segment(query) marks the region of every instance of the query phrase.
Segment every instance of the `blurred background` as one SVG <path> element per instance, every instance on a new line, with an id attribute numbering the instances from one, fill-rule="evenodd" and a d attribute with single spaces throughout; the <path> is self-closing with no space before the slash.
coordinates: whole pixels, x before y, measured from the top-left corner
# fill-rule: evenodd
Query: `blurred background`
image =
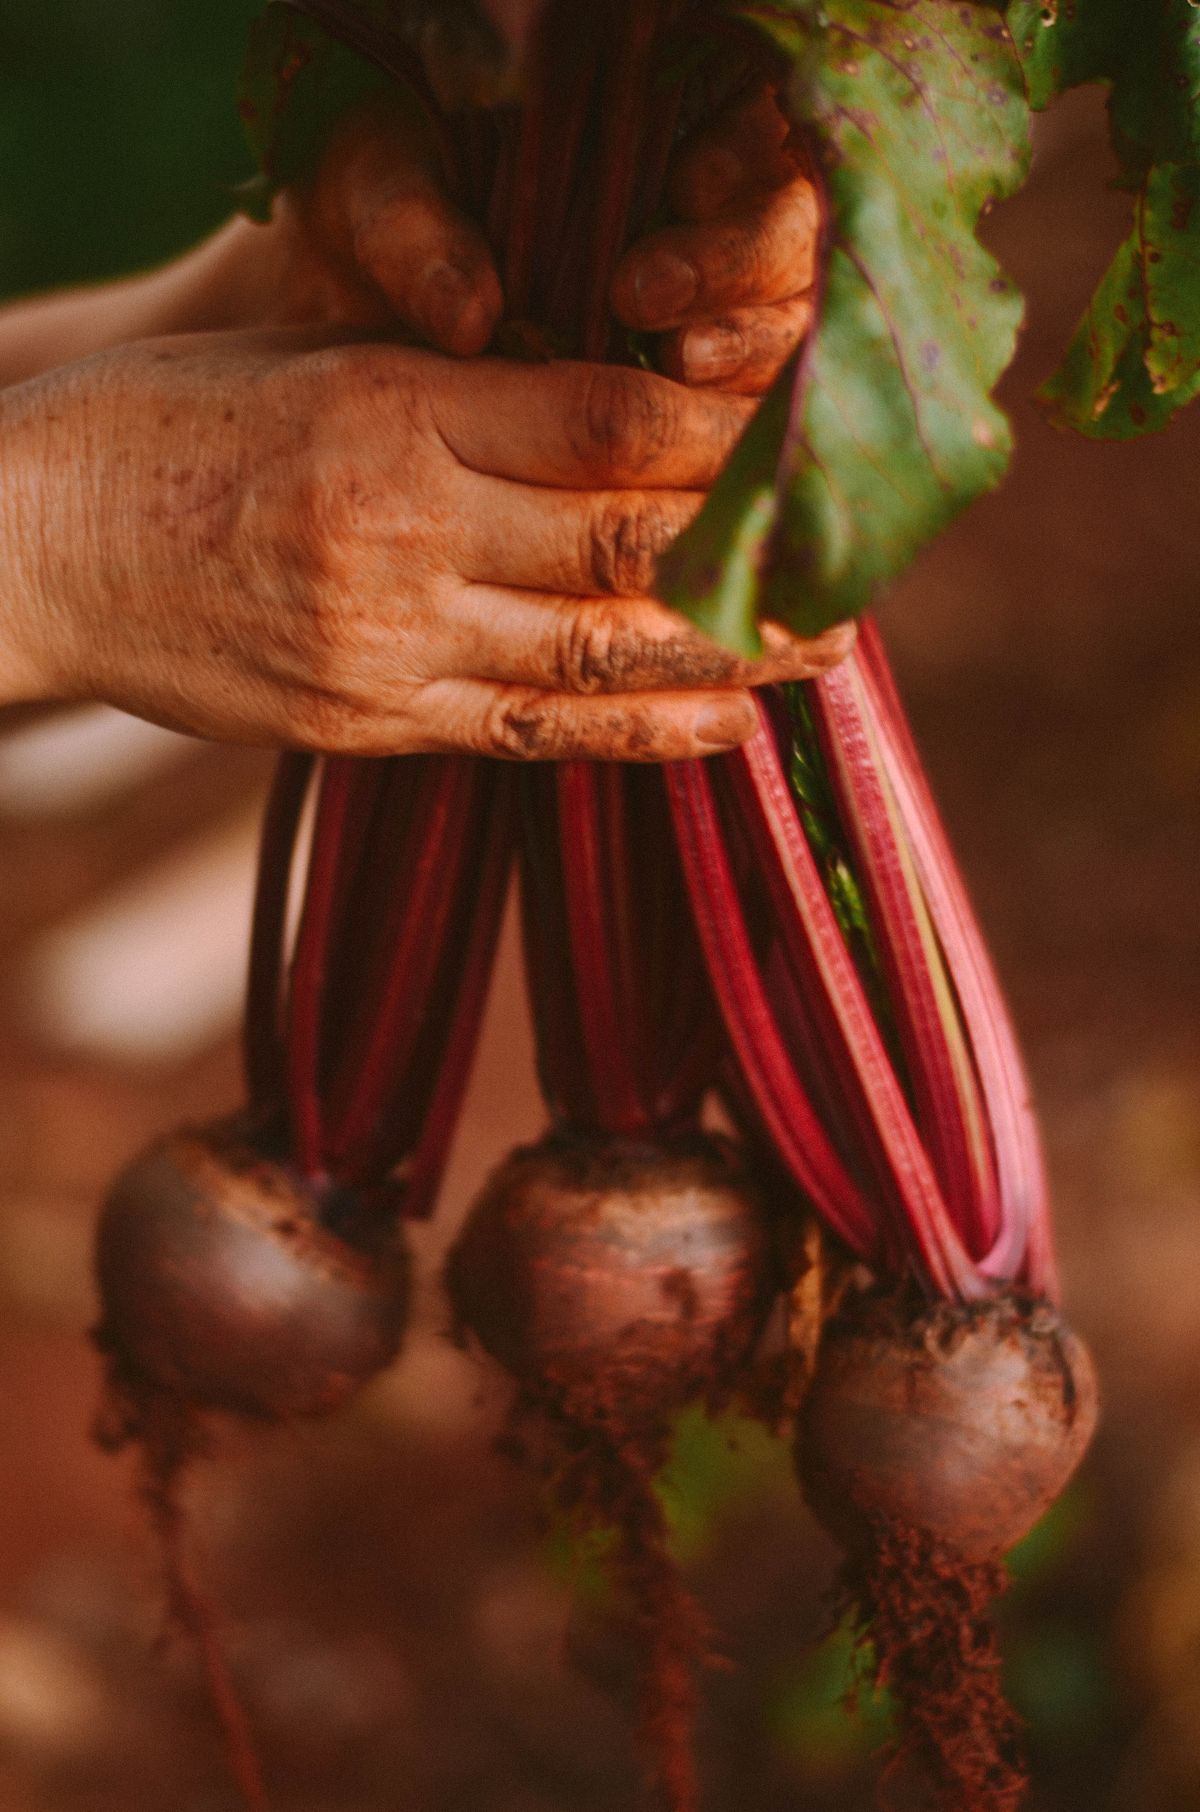
<path id="1" fill-rule="evenodd" d="M 1193 548 L 1200 413 L 1140 447 L 1098 447 L 1052 434 L 1029 404 L 1122 230 L 1128 202 L 1107 189 L 1102 107 L 1091 94 L 1062 105 L 1042 129 L 1032 185 L 991 223 L 991 240 L 1030 297 L 1029 331 L 1006 389 L 1021 441 L 1012 476 L 930 555 L 883 612 L 920 738 L 1022 1027 L 1044 1114 L 1071 1310 L 1101 1361 L 1108 1418 L 1083 1478 L 1017 1557 L 1004 1619 L 1012 1695 L 1030 1726 L 1038 1812 L 1180 1812 L 1200 1804 L 1200 919 L 1200 620 Z M 159 1648 L 155 1568 L 124 1470 L 88 1443 L 98 1375 L 89 1344 L 88 1236 L 104 1180 L 153 1131 L 237 1099 L 235 1028 L 257 811 L 269 763 L 255 752 L 215 750 L 97 709 L 6 728 L 0 755 L 0 1812 L 227 1812 L 233 1805 L 189 1655 Z M 229 1614 L 229 1642 L 262 1738 L 280 1812 L 599 1812 L 636 1803 L 625 1657 L 586 1569 L 575 1576 L 528 1483 L 493 1453 L 503 1394 L 444 1339 L 436 1259 L 488 1164 L 540 1126 L 512 938 L 508 940 L 441 1216 L 422 1244 L 429 1289 L 402 1365 L 336 1426 L 224 1449 L 193 1490 L 198 1547 Z M 250 0 L 0 0 L 0 296 L 131 269 L 179 250 L 230 212 L 232 186 L 250 172 L 232 103 Z M 846 1710 L 847 1642 L 827 1627 L 833 1556 L 797 1501 L 784 1451 L 750 1427 L 681 1429 L 671 1489 L 678 1547 L 736 1665 L 711 1677 L 703 1735 L 710 1807 L 748 1812 L 866 1808 L 886 1706 Z"/>

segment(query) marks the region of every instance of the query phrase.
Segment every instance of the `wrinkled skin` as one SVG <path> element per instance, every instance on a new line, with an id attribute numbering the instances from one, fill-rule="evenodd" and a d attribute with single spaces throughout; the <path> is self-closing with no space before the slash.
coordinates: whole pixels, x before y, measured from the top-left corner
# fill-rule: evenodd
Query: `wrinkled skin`
<path id="1" fill-rule="evenodd" d="M 14 534 L 8 564 L 9 674 L 24 670 L 34 696 L 101 697 L 148 717 L 227 741 L 282 742 L 363 754 L 458 749 L 503 757 L 670 759 L 713 752 L 749 735 L 753 713 L 745 684 L 813 668 L 842 650 L 838 634 L 798 654 L 781 631 L 768 659 L 750 666 L 713 647 L 644 593 L 655 553 L 692 512 L 738 432 L 744 411 L 736 401 L 622 371 L 561 363 L 538 372 L 494 360 L 467 367 L 394 345 L 331 345 L 293 334 L 168 340 L 117 352 L 13 396 L 5 453 L 9 473 L 32 471 L 31 490 L 62 465 L 60 447 L 77 449 L 40 536 Z"/>
<path id="2" fill-rule="evenodd" d="M 198 253 L 149 278 L 0 314 L 0 383 L 108 349 L 103 356 L 0 395 L 5 481 L 0 487 L 0 697 L 6 702 L 99 697 L 165 723 L 223 739 L 375 754 L 450 749 L 521 758 L 670 759 L 729 748 L 754 728 L 747 686 L 815 673 L 845 654 L 847 629 L 806 643 L 768 624 L 765 661 L 748 665 L 714 648 L 652 598 L 655 558 L 694 515 L 748 415 L 747 396 L 768 383 L 806 325 L 813 244 L 813 196 L 786 156 L 784 121 L 766 95 L 681 152 L 670 182 L 679 221 L 629 254 L 613 282 L 613 307 L 625 321 L 660 335 L 664 368 L 712 392 L 689 397 L 679 385 L 640 372 L 460 362 L 487 344 L 504 302 L 478 233 L 445 201 L 427 147 L 377 109 L 345 123 L 310 193 L 285 197 L 268 229 L 237 222 Z M 394 344 L 350 346 L 339 332 L 249 333 L 247 325 L 308 322 L 406 330 L 448 356 Z M 144 335 L 216 329 L 221 336 L 126 345 Z"/>

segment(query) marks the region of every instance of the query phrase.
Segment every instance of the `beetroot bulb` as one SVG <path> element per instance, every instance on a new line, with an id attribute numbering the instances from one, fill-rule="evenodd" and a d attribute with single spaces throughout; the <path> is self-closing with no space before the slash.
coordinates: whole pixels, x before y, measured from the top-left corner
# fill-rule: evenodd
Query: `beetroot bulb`
<path id="1" fill-rule="evenodd" d="M 513 1444 L 544 1454 L 556 1503 L 577 1528 L 612 1530 L 610 1566 L 634 1623 L 641 1666 L 639 1718 L 655 1801 L 673 1812 L 691 1812 L 698 1800 L 690 1742 L 695 1665 L 708 1647 L 704 1620 L 675 1572 L 655 1480 L 666 1460 L 676 1417 L 690 1404 L 727 1404 L 756 1346 L 775 1287 L 770 1235 L 759 1190 L 737 1145 L 700 1130 L 701 1102 L 716 1077 L 721 1045 L 699 953 L 683 910 L 681 880 L 670 846 L 661 777 L 656 772 L 576 764 L 522 775 L 522 904 L 540 1072 L 553 1128 L 539 1144 L 513 1152 L 485 1185 L 448 1260 L 447 1284 L 456 1320 L 513 1380 Z"/>
<path id="2" fill-rule="evenodd" d="M 249 1103 L 239 1116 L 160 1137 L 117 1177 L 102 1211 L 95 1246 L 101 1313 L 96 1333 L 109 1386 L 99 1437 L 112 1448 L 134 1443 L 141 1453 L 143 1492 L 164 1549 L 172 1613 L 197 1645 L 243 1800 L 255 1809 L 266 1804 L 261 1771 L 215 1636 L 213 1615 L 188 1563 L 178 1489 L 189 1464 L 211 1444 L 210 1423 L 222 1413 L 265 1428 L 339 1409 L 396 1359 L 403 1338 L 410 1294 L 403 1221 L 431 1209 L 472 1055 L 510 869 L 508 780 L 502 769 L 460 758 L 325 762 L 317 783 L 308 758 L 283 758 L 265 820 L 252 939 L 245 1040 Z M 297 875 L 300 820 L 315 793 L 311 846 L 303 876 Z M 286 934 L 290 896 L 299 886 L 303 902 L 293 944 Z"/>
<path id="3" fill-rule="evenodd" d="M 1098 1412 L 1092 1361 L 1059 1310 L 1042 1159 L 1019 1054 L 999 989 L 921 770 L 876 630 L 865 623 L 856 652 L 833 674 L 761 698 L 758 737 L 719 763 L 680 765 L 668 781 L 690 897 L 733 1052 L 725 1080 L 731 1108 L 837 1238 L 848 1283 L 806 1366 L 796 1439 L 797 1468 L 809 1503 L 846 1552 L 841 1597 L 855 1616 L 879 1683 L 893 1689 L 901 1717 L 894 1765 L 919 1764 L 938 1812 L 1012 1812 L 1025 1793 L 1018 1731 L 1000 1688 L 1000 1657 L 988 1606 L 1003 1583 L 1002 1558 L 1059 1496 L 1087 1447 Z"/>
<path id="4" fill-rule="evenodd" d="M 376 1252 L 335 1232 L 336 1192 L 315 1188 L 286 1165 L 266 1159 L 236 1125 L 181 1130 L 156 1142 L 121 1174 L 110 1191 L 98 1232 L 95 1267 L 105 1310 L 97 1339 L 121 1370 L 122 1381 L 132 1397 L 145 1387 L 196 1410 L 229 1412 L 268 1422 L 281 1422 L 333 1410 L 393 1361 L 402 1340 L 407 1308 L 407 1264 L 402 1243 L 392 1234 Z"/>

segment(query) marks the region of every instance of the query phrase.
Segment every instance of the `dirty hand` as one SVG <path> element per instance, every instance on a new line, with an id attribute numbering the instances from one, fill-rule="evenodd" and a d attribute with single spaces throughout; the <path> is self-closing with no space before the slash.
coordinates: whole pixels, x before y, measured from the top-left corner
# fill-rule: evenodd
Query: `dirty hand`
<path id="1" fill-rule="evenodd" d="M 680 146 L 668 177 L 668 198 L 678 222 L 643 239 L 624 257 L 612 285 L 613 312 L 629 327 L 659 336 L 662 370 L 681 381 L 754 396 L 766 391 L 810 325 L 817 232 L 816 196 L 789 147 L 789 127 L 771 90 L 760 89 Z M 281 197 L 273 230 L 291 246 L 288 273 L 278 287 L 276 319 L 329 321 L 362 327 L 401 326 L 430 348 L 464 357 L 485 350 L 504 310 L 504 295 L 481 231 L 447 199 L 436 145 L 420 122 L 377 95 L 349 116 L 331 138 L 315 181 L 303 192 Z"/>
<path id="2" fill-rule="evenodd" d="M 661 760 L 708 754 L 742 741 L 755 727 L 748 686 L 817 672 L 845 653 L 850 632 L 838 629 L 809 644 L 768 625 L 764 660 L 750 664 L 713 645 L 649 595 L 656 556 L 692 518 L 747 419 L 748 402 L 624 368 L 455 360 L 390 344 L 350 345 L 343 336 L 314 332 L 235 333 L 135 344 L 6 391 L 0 399 L 6 482 L 0 493 L 0 697 L 15 700 L 100 698 L 155 720 L 219 739 L 371 754 L 461 749 L 499 757 Z"/>

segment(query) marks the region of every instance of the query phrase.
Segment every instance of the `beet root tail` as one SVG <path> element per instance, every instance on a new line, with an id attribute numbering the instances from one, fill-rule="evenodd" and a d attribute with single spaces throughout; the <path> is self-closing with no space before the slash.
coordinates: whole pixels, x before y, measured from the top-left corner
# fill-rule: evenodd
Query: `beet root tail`
<path id="1" fill-rule="evenodd" d="M 875 1525 L 873 1542 L 849 1560 L 843 1578 L 844 1602 L 853 1609 L 875 1687 L 892 1692 L 898 1705 L 899 1733 L 887 1768 L 890 1775 L 918 1768 L 927 1782 L 931 1812 L 1018 1812 L 1028 1786 L 1018 1722 L 1002 1691 L 1000 1646 L 990 1611 L 1006 1580 L 1000 1563 L 962 1560 L 949 1545 L 914 1527 L 893 1523 Z"/>
<path id="2" fill-rule="evenodd" d="M 710 1630 L 705 1615 L 685 1585 L 667 1548 L 666 1530 L 660 1504 L 647 1483 L 641 1506 L 627 1498 L 621 1530 L 622 1552 L 617 1568 L 632 1609 L 643 1657 L 638 1683 L 638 1725 L 652 1802 L 662 1812 L 698 1812 L 699 1788 L 694 1736 L 699 1696 L 697 1670 L 709 1659 Z"/>

